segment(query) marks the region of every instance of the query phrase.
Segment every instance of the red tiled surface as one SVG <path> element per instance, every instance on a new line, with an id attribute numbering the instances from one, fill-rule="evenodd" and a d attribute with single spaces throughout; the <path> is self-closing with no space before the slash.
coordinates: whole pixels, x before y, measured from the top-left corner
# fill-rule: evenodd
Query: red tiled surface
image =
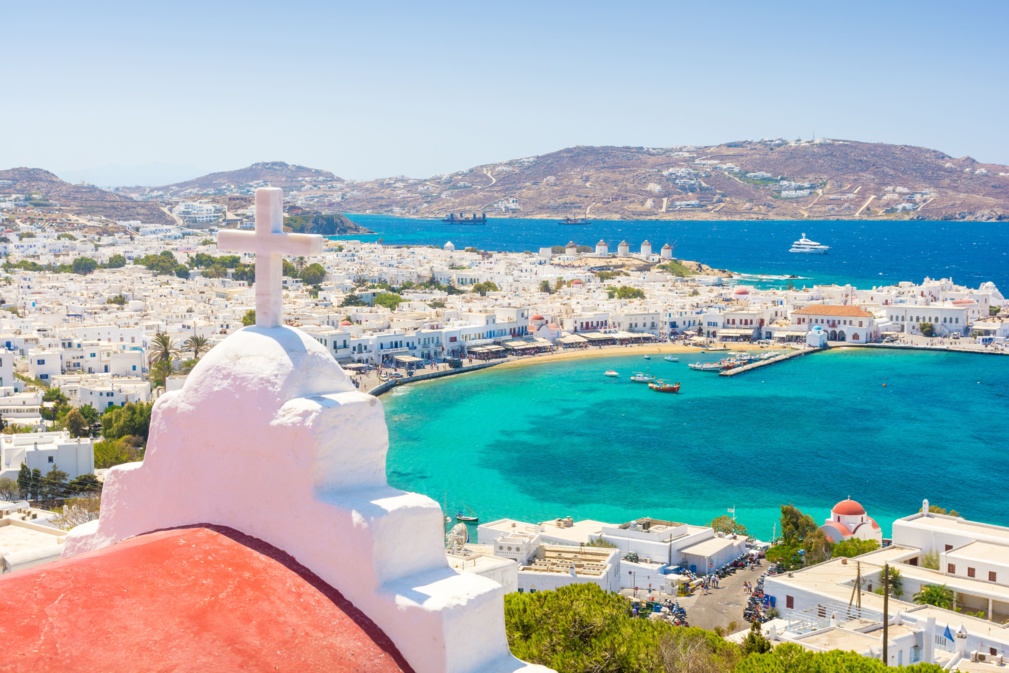
<path id="1" fill-rule="evenodd" d="M 413 672 L 383 632 L 341 595 L 285 553 L 261 541 L 226 528 L 206 526 L 154 532 L 93 553 L 4 576 L 0 582 L 0 671 L 99 671 L 107 673 L 151 671 L 312 671 L 372 673 Z"/>

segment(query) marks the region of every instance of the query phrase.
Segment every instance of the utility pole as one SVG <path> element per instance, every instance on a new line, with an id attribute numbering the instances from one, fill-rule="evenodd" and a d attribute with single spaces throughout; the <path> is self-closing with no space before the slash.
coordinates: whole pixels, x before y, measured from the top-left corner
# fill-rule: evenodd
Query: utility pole
<path id="1" fill-rule="evenodd" d="M 888 666 L 888 607 L 889 585 L 889 568 L 886 562 L 883 571 L 883 632 L 882 657 L 884 666 Z"/>

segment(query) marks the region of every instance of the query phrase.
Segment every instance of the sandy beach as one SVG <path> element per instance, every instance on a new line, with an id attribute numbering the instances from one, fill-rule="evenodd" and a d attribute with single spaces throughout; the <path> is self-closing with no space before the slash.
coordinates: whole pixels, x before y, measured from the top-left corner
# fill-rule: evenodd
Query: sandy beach
<path id="1" fill-rule="evenodd" d="M 511 358 L 495 368 L 511 368 L 547 364 L 552 362 L 635 355 L 655 355 L 662 356 L 668 354 L 696 354 L 703 352 L 721 353 L 731 351 L 752 351 L 765 350 L 756 345 L 747 343 L 731 344 L 716 344 L 709 348 L 703 348 L 671 343 L 654 343 L 628 346 L 610 346 L 564 350 L 546 354 Z"/>

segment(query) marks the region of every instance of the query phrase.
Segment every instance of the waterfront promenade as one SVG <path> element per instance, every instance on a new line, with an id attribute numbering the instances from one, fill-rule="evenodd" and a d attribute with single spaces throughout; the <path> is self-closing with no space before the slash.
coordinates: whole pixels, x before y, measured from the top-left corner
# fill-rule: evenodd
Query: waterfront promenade
<path id="1" fill-rule="evenodd" d="M 514 356 L 489 361 L 467 360 L 463 368 L 451 369 L 444 363 L 417 369 L 413 376 L 407 376 L 406 369 L 381 368 L 358 374 L 352 374 L 360 389 L 375 395 L 381 395 L 398 385 L 465 373 L 493 367 L 512 368 L 567 361 L 628 355 L 655 355 L 717 353 L 729 351 L 747 351 L 782 348 L 787 346 L 761 346 L 753 343 L 712 341 L 710 345 L 703 347 L 688 345 L 681 342 L 662 342 L 625 346 L 607 346 L 561 350 L 534 355 Z M 1009 355 L 1009 350 L 997 345 L 986 346 L 967 339 L 933 338 L 907 335 L 894 342 L 874 343 L 830 342 L 828 349 L 806 349 L 791 351 L 778 358 L 749 365 L 722 374 L 730 376 L 811 353 L 836 348 L 858 348 L 921 351 L 939 351 L 988 355 Z M 400 374 L 399 383 L 380 378 L 380 372 Z"/>

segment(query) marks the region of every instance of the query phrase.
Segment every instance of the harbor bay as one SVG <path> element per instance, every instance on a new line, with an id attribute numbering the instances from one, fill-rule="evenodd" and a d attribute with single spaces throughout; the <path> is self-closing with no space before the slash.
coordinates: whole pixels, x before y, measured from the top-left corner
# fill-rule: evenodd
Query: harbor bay
<path id="1" fill-rule="evenodd" d="M 624 239 L 634 251 L 647 238 L 657 250 L 666 243 L 673 245 L 676 258 L 699 260 L 711 266 L 746 275 L 743 281 L 762 287 L 783 287 L 792 275 L 795 286 L 831 283 L 851 283 L 861 288 L 911 281 L 919 282 L 925 277 L 951 277 L 958 283 L 975 287 L 990 280 L 1000 287 L 1009 285 L 1009 229 L 996 223 L 893 220 L 866 222 L 838 221 L 719 221 L 595 220 L 587 226 L 564 226 L 551 219 L 488 219 L 486 225 L 453 225 L 434 220 L 409 219 L 382 215 L 350 215 L 351 219 L 375 232 L 372 236 L 352 235 L 345 238 L 395 245 L 441 245 L 450 240 L 459 250 L 471 246 L 482 250 L 520 252 L 569 243 L 591 246 L 604 239 L 613 250 Z M 803 233 L 832 247 L 828 255 L 790 255 L 789 248 Z"/>
<path id="2" fill-rule="evenodd" d="M 863 503 L 889 536 L 891 521 L 916 510 L 924 498 L 980 521 L 1000 522 L 1009 519 L 1009 502 L 999 496 L 1009 460 L 1001 446 L 1009 430 L 1009 358 L 955 353 L 842 348 L 794 360 L 730 379 L 687 369 L 690 362 L 716 359 L 714 354 L 686 355 L 677 364 L 638 356 L 614 356 L 513 368 L 505 367 L 429 383 L 406 385 L 383 397 L 390 428 L 389 479 L 394 486 L 424 493 L 446 505 L 449 515 L 472 508 L 485 521 L 506 517 L 536 521 L 568 516 L 618 522 L 646 516 L 703 524 L 735 506 L 737 518 L 757 537 L 769 539 L 781 504 L 792 503 L 822 522 L 833 504 L 849 495 Z M 633 371 L 645 370 L 683 383 L 679 396 L 657 395 L 627 379 Z M 604 378 L 607 368 L 621 372 L 620 378 Z"/>

